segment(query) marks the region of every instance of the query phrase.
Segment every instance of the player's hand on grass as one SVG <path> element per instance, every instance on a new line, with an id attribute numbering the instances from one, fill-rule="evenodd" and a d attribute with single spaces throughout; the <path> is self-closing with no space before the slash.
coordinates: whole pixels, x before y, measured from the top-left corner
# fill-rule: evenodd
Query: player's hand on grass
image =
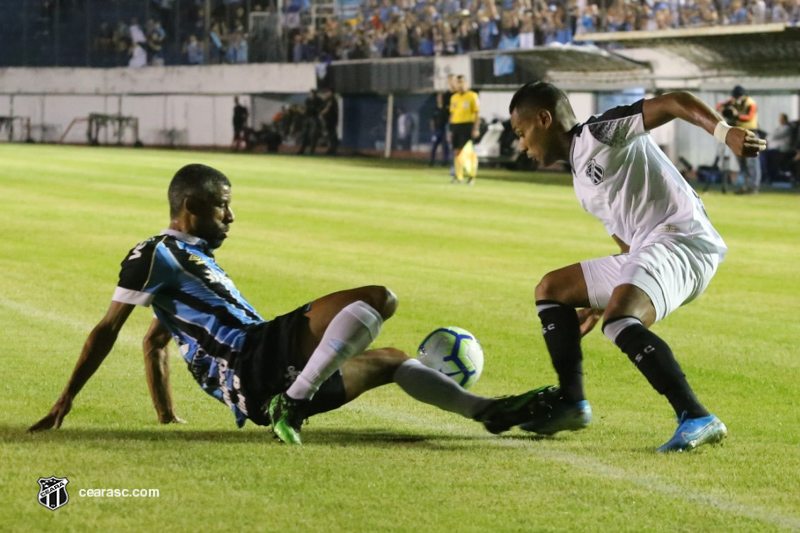
<path id="1" fill-rule="evenodd" d="M 757 137 L 754 132 L 736 127 L 729 130 L 725 139 L 727 144 L 732 150 L 736 156 L 743 157 L 756 157 L 762 151 L 766 149 L 767 145 L 766 141 Z"/>
<path id="2" fill-rule="evenodd" d="M 64 418 L 69 412 L 71 408 L 72 400 L 69 396 L 62 396 L 59 399 L 47 415 L 36 423 L 28 428 L 28 432 L 33 432 L 47 430 L 54 428 L 60 428 Z"/>
<path id="3" fill-rule="evenodd" d="M 602 309 L 585 308 L 583 309 L 578 309 L 577 312 L 580 324 L 580 332 L 582 337 L 589 333 L 592 330 L 602 317 L 603 313 Z"/>

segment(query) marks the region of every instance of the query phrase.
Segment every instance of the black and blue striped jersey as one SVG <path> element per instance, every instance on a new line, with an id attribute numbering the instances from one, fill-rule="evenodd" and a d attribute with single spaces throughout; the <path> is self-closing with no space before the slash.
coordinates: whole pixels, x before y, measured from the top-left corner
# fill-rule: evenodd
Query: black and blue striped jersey
<path id="1" fill-rule="evenodd" d="M 222 268 L 217 264 L 212 251 L 204 239 L 172 230 L 166 231 L 137 245 L 122 262 L 118 285 L 112 300 L 123 303 L 153 307 L 155 314 L 162 326 L 169 330 L 179 347 L 181 353 L 195 379 L 206 392 L 230 407 L 236 417 L 237 425 L 243 426 L 247 415 L 244 398 L 240 390 L 239 378 L 233 371 L 237 357 L 243 348 L 248 332 L 265 321 L 244 298 Z"/>

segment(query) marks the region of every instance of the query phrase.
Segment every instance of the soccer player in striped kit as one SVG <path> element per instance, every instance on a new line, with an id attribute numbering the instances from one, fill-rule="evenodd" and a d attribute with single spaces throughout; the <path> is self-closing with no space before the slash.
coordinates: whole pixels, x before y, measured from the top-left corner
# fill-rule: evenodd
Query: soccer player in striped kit
<path id="1" fill-rule="evenodd" d="M 482 423 L 495 434 L 528 420 L 535 391 L 496 400 L 471 394 L 447 377 L 394 348 L 368 349 L 397 307 L 397 297 L 387 288 L 375 285 L 336 292 L 317 299 L 273 320 L 265 320 L 245 299 L 216 260 L 215 251 L 223 244 L 235 219 L 231 206 L 231 183 L 225 175 L 211 167 L 194 163 L 181 168 L 169 185 L 170 228 L 134 247 L 122 262 L 118 283 L 108 310 L 89 335 L 68 384 L 48 414 L 28 429 L 36 431 L 60 427 L 76 396 L 114 346 L 119 333 L 135 306 L 152 307 L 156 316 L 144 340 L 147 379 L 160 423 L 179 422 L 170 395 L 167 344 L 173 338 L 193 377 L 204 391 L 230 408 L 240 428 L 248 419 L 257 424 L 271 427 L 276 439 L 289 444 L 301 444 L 300 431 L 304 418 L 335 409 L 375 387 L 394 382 L 415 399 Z"/>

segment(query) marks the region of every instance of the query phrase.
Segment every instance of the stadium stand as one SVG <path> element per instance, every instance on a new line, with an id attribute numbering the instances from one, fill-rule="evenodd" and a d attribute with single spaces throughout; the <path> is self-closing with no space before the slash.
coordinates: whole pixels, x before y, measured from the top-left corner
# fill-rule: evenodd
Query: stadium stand
<path id="1" fill-rule="evenodd" d="M 603 0 L 586 2 L 577 0 L 119 0 L 32 0 L 0 3 L 0 49 L 0 66 L 91 66 L 95 67 L 257 62 L 304 62 L 418 56 L 456 55 L 481 50 L 527 49 L 554 44 L 587 43 L 611 43 L 624 38 L 621 34 L 629 31 L 632 38 L 704 34 L 703 29 L 724 29 L 723 34 L 747 32 L 733 27 L 766 25 L 783 29 L 796 27 L 800 21 L 800 0 L 644 0 Z"/>

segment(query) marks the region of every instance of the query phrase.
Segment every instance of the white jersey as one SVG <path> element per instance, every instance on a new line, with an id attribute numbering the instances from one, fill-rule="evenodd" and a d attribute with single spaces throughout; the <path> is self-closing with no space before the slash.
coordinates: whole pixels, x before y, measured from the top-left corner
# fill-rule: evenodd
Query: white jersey
<path id="1" fill-rule="evenodd" d="M 630 246 L 632 252 L 648 244 L 678 239 L 692 244 L 702 252 L 718 254 L 721 262 L 728 248 L 707 217 L 702 201 L 644 128 L 643 99 L 631 105 L 616 107 L 575 127 L 569 162 L 572 168 L 574 189 L 583 208 L 602 222 L 610 235 L 615 235 Z"/>

